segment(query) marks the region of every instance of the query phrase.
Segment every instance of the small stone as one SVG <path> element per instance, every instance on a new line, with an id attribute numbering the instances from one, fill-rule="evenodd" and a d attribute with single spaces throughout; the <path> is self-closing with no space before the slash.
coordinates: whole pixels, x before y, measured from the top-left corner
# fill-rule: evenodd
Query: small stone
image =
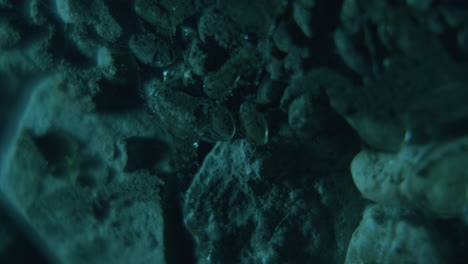
<path id="1" fill-rule="evenodd" d="M 224 48 L 230 48 L 234 47 L 239 46 L 241 40 L 240 35 L 242 34 L 235 25 L 227 16 L 212 9 L 209 9 L 200 16 L 198 23 L 198 30 L 199 36 L 202 42 L 206 43 L 210 38 L 214 39 L 216 43 L 220 46 Z"/>
<path id="2" fill-rule="evenodd" d="M 258 62 L 259 57 L 257 51 L 249 45 L 246 45 L 233 52 L 232 56 L 215 72 L 211 72 L 205 76 L 203 86 L 203 91 L 209 98 L 223 101 L 232 96 L 235 89 L 241 86 L 246 86 L 255 85 L 255 78 L 258 72 L 259 63 Z"/>
<path id="3" fill-rule="evenodd" d="M 285 11 L 286 7 L 286 1 L 280 1 L 258 0 L 254 1 L 246 0 L 239 0 L 235 1 L 229 0 L 217 0 L 216 5 L 217 9 L 222 11 L 229 19 L 236 22 L 236 25 L 243 33 L 259 35 L 264 35 L 273 23 L 278 15 Z"/>
<path id="4" fill-rule="evenodd" d="M 291 35 L 290 32 L 289 27 L 290 25 L 285 21 L 280 21 L 275 30 L 273 34 L 273 39 L 274 43 L 279 50 L 286 53 L 290 51 L 294 46 L 293 40 Z"/>
<path id="5" fill-rule="evenodd" d="M 157 80 L 155 80 L 147 85 L 151 86 L 153 91 L 148 100 L 149 106 L 158 116 L 163 124 L 171 133 L 179 138 L 194 141 L 201 139 L 210 142 L 225 141 L 231 139 L 234 135 L 236 131 L 236 125 L 233 117 L 229 110 L 222 105 L 211 101 L 203 100 L 180 91 L 172 90 L 171 87 L 166 87 L 164 83 Z"/>
<path id="6" fill-rule="evenodd" d="M 263 145 L 267 143 L 269 138 L 268 124 L 263 114 L 256 110 L 255 105 L 251 103 L 243 103 L 240 107 L 239 115 L 240 123 L 241 128 L 249 142 L 255 145 Z"/>
<path id="7" fill-rule="evenodd" d="M 297 98 L 289 105 L 288 116 L 288 122 L 291 128 L 295 131 L 299 133 L 304 133 L 311 134 L 317 126 L 314 119 L 315 115 L 310 96 L 302 95 Z"/>
<path id="8" fill-rule="evenodd" d="M 346 31 L 351 32 L 356 32 L 359 30 L 362 17 L 361 18 L 362 13 L 362 9 L 360 11 L 359 0 L 344 0 L 342 6 L 340 16 L 341 22 L 346 30 Z"/>
<path id="9" fill-rule="evenodd" d="M 233 116 L 227 108 L 221 104 L 214 103 L 210 103 L 205 105 L 204 114 L 209 117 L 206 126 L 202 126 L 198 133 L 201 139 L 209 142 L 226 141 L 232 139 L 236 133 L 236 124 Z"/>
<path id="10" fill-rule="evenodd" d="M 359 74 L 363 75 L 367 75 L 371 72 L 371 68 L 369 60 L 362 54 L 358 53 L 357 45 L 354 41 L 352 35 L 341 28 L 337 28 L 333 34 L 333 40 L 339 55 L 345 64 L 352 70 Z"/>
<path id="11" fill-rule="evenodd" d="M 293 5 L 293 16 L 296 23 L 302 31 L 306 37 L 311 38 L 313 37 L 312 20 L 312 11 L 309 9 L 304 7 L 296 2 Z"/>
<path id="12" fill-rule="evenodd" d="M 266 77 L 261 83 L 257 91 L 257 95 L 256 102 L 263 105 L 267 105 L 271 104 L 276 103 L 278 102 L 284 89 L 285 84 L 279 81 L 271 80 L 270 78 Z"/>
<path id="13" fill-rule="evenodd" d="M 134 35 L 130 38 L 129 45 L 130 49 L 138 60 L 147 65 L 161 68 L 166 67 L 173 63 L 174 59 L 173 53 L 168 44 L 165 42 L 157 38 L 156 34 L 147 33 L 145 34 L 140 34 Z"/>
<path id="14" fill-rule="evenodd" d="M 82 16 L 83 11 L 81 7 L 76 3 L 79 1 L 65 0 L 56 0 L 56 6 L 57 12 L 60 17 L 63 21 L 63 22 L 72 24 L 78 22 Z"/>
<path id="15" fill-rule="evenodd" d="M 466 18 L 468 14 L 467 10 L 463 9 L 447 7 L 441 7 L 439 10 L 445 21 L 451 28 L 455 28 L 459 27 L 464 23 Z"/>
<path id="16" fill-rule="evenodd" d="M 401 194 L 399 184 L 403 181 L 406 176 L 401 174 L 400 172 L 405 170 L 406 167 L 410 165 L 408 160 L 404 158 L 415 153 L 407 151 L 400 151 L 400 155 L 388 153 L 383 153 L 366 151 L 362 151 L 355 156 L 351 164 L 351 172 L 355 185 L 364 197 L 375 202 L 381 203 L 385 205 L 389 205 L 396 206 L 403 205 L 409 201 Z"/>

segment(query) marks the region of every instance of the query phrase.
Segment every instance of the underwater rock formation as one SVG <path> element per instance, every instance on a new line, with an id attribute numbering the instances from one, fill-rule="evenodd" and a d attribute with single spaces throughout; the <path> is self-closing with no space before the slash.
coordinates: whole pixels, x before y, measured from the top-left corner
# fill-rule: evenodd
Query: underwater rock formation
<path id="1" fill-rule="evenodd" d="M 19 262 L 11 256 L 28 256 L 27 252 L 16 253 L 22 241 L 30 241 L 29 250 L 41 253 L 47 263 L 165 263 L 169 264 L 220 263 L 292 263 L 467 263 L 468 211 L 468 103 L 468 5 L 461 0 L 282 0 L 278 1 L 256 0 L 32 0 L 24 1 L 0 0 L 0 216 L 7 215 L 4 226 L 0 217 L 0 263 Z"/>

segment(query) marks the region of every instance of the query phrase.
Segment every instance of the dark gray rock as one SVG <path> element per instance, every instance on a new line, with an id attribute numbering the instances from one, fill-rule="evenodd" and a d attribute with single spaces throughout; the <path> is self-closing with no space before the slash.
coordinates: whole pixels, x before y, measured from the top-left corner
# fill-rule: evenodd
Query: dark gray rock
<path id="1" fill-rule="evenodd" d="M 304 263 L 312 260 L 318 263 L 340 263 L 344 252 L 343 248 L 337 250 L 342 252 L 338 254 L 332 252 L 345 245 L 355 222 L 351 216 L 348 223 L 343 223 L 340 214 L 332 216 L 328 205 L 341 212 L 340 206 L 336 207 L 336 198 L 326 197 L 330 182 L 316 181 L 316 189 L 313 185 L 314 175 L 302 174 L 304 163 L 292 161 L 287 152 L 282 152 L 281 147 L 270 150 L 277 153 L 270 153 L 255 149 L 246 141 L 239 140 L 229 143 L 218 143 L 206 159 L 196 176 L 186 195 L 184 208 L 186 225 L 194 236 L 197 247 L 196 255 L 201 263 Z M 289 169 L 296 167 L 296 174 L 290 174 Z M 326 195 L 322 197 L 325 204 L 321 202 L 320 194 Z"/>

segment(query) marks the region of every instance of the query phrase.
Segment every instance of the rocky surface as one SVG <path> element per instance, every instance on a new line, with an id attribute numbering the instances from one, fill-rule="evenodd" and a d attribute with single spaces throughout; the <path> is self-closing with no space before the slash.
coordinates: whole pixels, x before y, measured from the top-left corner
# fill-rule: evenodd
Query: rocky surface
<path id="1" fill-rule="evenodd" d="M 468 6 L 464 1 L 400 0 L 286 0 L 282 1 L 210 0 L 135 0 L 32 0 L 24 1 L 0 0 L 0 202 L 0 214 L 3 227 L 0 231 L 0 262 L 11 262 L 12 254 L 7 254 L 24 236 L 31 240 L 30 249 L 52 263 L 136 263 L 199 264 L 260 263 L 467 263 L 466 247 L 468 231 L 468 104 Z"/>

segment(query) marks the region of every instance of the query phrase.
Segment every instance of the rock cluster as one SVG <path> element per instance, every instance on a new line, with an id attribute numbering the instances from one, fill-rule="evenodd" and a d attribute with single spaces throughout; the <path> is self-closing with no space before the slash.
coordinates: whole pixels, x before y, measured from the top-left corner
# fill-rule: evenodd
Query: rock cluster
<path id="1" fill-rule="evenodd" d="M 468 228 L 468 91 L 468 5 L 459 0 L 280 0 L 134 0 L 36 0 L 22 1 L 0 0 L 0 193 L 42 240 L 47 252 L 63 263 L 188 263 L 302 263 L 465 263 Z M 16 240 L 0 233 L 0 259 Z"/>

